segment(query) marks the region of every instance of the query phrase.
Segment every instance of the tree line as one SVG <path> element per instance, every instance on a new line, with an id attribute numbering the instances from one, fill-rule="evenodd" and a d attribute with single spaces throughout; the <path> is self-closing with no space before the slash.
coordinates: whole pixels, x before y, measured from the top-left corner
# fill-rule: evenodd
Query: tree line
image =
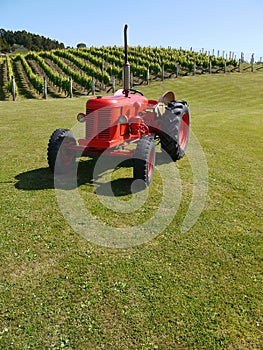
<path id="1" fill-rule="evenodd" d="M 33 51 L 47 51 L 55 49 L 64 49 L 65 47 L 63 43 L 59 43 L 57 40 L 53 40 L 37 34 L 30 33 L 24 30 L 20 31 L 15 31 L 0 29 L 0 52 L 10 52 L 15 51 L 15 49 L 21 46 L 28 50 Z"/>

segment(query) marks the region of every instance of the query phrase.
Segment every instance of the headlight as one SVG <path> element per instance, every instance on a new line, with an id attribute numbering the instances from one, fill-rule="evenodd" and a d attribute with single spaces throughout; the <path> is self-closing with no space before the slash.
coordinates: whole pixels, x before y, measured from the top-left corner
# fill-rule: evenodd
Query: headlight
<path id="1" fill-rule="evenodd" d="M 80 122 L 84 122 L 86 118 L 86 115 L 83 113 L 79 113 L 77 116 L 77 120 Z"/>
<path id="2" fill-rule="evenodd" d="M 128 123 L 128 119 L 127 116 L 123 115 L 121 115 L 118 120 L 119 123 L 122 124 L 127 124 Z"/>

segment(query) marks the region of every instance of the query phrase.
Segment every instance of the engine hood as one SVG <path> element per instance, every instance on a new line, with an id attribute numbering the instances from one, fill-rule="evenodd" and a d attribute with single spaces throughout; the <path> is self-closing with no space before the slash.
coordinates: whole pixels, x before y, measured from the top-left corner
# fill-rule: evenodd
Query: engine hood
<path id="1" fill-rule="evenodd" d="M 87 114 L 91 112 L 92 111 L 102 108 L 113 108 L 127 106 L 134 106 L 146 108 L 146 107 L 148 103 L 148 99 L 143 96 L 139 95 L 132 94 L 127 97 L 125 97 L 122 93 L 121 95 L 107 96 L 97 96 L 96 98 L 92 98 L 87 101 L 86 106 L 86 112 Z"/>

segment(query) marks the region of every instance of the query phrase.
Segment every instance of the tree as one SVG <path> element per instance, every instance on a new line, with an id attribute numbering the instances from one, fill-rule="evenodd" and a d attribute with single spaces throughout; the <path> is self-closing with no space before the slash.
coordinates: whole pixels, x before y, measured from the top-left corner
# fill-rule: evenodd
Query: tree
<path id="1" fill-rule="evenodd" d="M 64 44 L 52 39 L 41 36 L 37 34 L 33 34 L 25 31 L 26 30 L 18 31 L 12 31 L 8 30 L 0 29 L 0 50 L 5 51 L 9 51 L 10 48 L 14 48 L 18 46 L 22 46 L 29 50 L 41 51 L 42 50 L 50 50 L 59 48 L 62 49 L 64 48 Z"/>
<path id="2" fill-rule="evenodd" d="M 1 35 L 0 37 L 0 51 L 10 51 L 10 46 L 5 39 L 5 37 L 4 39 Z"/>
<path id="3" fill-rule="evenodd" d="M 86 48 L 86 44 L 84 43 L 78 43 L 77 46 L 78 50 L 80 48 Z"/>

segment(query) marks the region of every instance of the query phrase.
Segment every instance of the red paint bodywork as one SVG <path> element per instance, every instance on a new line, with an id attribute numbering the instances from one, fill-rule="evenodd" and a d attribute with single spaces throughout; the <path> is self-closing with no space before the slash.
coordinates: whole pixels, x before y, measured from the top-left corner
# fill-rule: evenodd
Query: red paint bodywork
<path id="1" fill-rule="evenodd" d="M 127 98 L 122 94 L 118 95 L 92 98 L 87 101 L 86 106 L 85 122 L 86 124 L 85 137 L 78 140 L 80 146 L 75 146 L 74 149 L 80 149 L 87 153 L 100 153 L 106 150 L 111 154 L 120 154 L 115 149 L 126 146 L 130 143 L 134 142 L 143 136 L 152 134 L 155 130 L 154 126 L 156 123 L 152 109 L 158 102 L 153 100 L 149 100 L 142 95 L 130 94 Z M 119 121 L 120 116 L 124 116 L 127 122 L 122 125 Z"/>

